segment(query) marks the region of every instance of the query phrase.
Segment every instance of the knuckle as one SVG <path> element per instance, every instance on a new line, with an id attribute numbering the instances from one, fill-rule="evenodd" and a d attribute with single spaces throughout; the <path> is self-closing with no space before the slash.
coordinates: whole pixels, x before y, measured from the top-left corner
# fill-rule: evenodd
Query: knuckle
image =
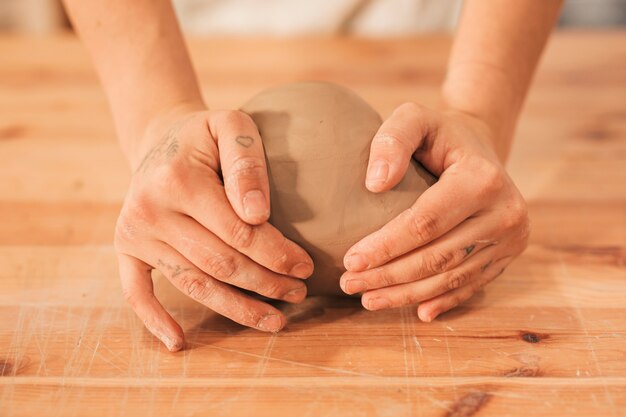
<path id="1" fill-rule="evenodd" d="M 404 133 L 396 129 L 387 128 L 387 130 L 376 135 L 373 140 L 373 145 L 378 146 L 384 146 L 390 148 L 399 148 L 410 153 L 411 153 L 411 146 L 405 138 L 406 136 Z"/>
<path id="2" fill-rule="evenodd" d="M 275 280 L 271 280 L 263 284 L 260 292 L 265 296 L 269 298 L 275 299 L 279 299 L 283 297 L 286 292 L 284 287 L 279 281 Z"/>
<path id="3" fill-rule="evenodd" d="M 255 227 L 248 224 L 237 217 L 230 227 L 230 235 L 232 244 L 235 248 L 244 249 L 251 247 L 253 245 L 256 235 L 256 231 Z"/>
<path id="4" fill-rule="evenodd" d="M 170 163 L 162 164 L 155 168 L 154 175 L 154 181 L 158 187 L 168 190 L 174 190 L 178 192 L 185 190 L 187 182 L 186 175 L 187 170 L 180 164 L 172 160 Z"/>
<path id="5" fill-rule="evenodd" d="M 132 222 L 128 220 L 124 215 L 120 215 L 116 223 L 114 237 L 114 243 L 115 249 L 119 252 L 127 243 L 132 241 L 136 238 L 137 234 L 136 225 Z"/>
<path id="6" fill-rule="evenodd" d="M 265 167 L 264 159 L 256 156 L 243 156 L 234 160 L 231 166 L 230 171 L 230 176 L 234 179 L 253 179 L 259 176 L 259 175 Z"/>
<path id="7" fill-rule="evenodd" d="M 418 242 L 425 243 L 430 241 L 436 237 L 439 221 L 437 216 L 429 213 L 416 214 L 413 208 L 409 208 L 406 213 L 409 220 L 408 225 L 408 229 L 411 236 L 415 237 Z"/>
<path id="8" fill-rule="evenodd" d="M 154 204 L 147 193 L 141 192 L 136 193 L 128 200 L 123 209 L 122 214 L 129 222 L 144 224 L 152 224 L 156 218 L 154 211 Z"/>
<path id="9" fill-rule="evenodd" d="M 129 288 L 125 287 L 122 288 L 122 293 L 124 298 L 129 305 L 133 308 L 135 308 L 138 304 L 137 296 L 136 293 Z"/>
<path id="10" fill-rule="evenodd" d="M 373 271 L 375 277 L 375 281 L 382 287 L 387 287 L 395 284 L 395 280 L 391 274 L 390 274 L 386 268 L 382 267 L 376 267 Z"/>
<path id="11" fill-rule="evenodd" d="M 521 198 L 516 200 L 511 209 L 512 214 L 518 221 L 519 226 L 522 226 L 528 223 L 528 208 L 526 202 Z"/>
<path id="12" fill-rule="evenodd" d="M 228 255 L 220 254 L 216 254 L 208 257 L 204 259 L 203 264 L 203 270 L 213 276 L 221 280 L 230 278 L 234 275 L 238 268 L 236 263 L 232 256 Z"/>
<path id="13" fill-rule="evenodd" d="M 455 257 L 453 253 L 449 252 L 435 252 L 428 257 L 425 263 L 425 270 L 436 274 L 437 273 L 445 272 L 453 263 Z"/>
<path id="14" fill-rule="evenodd" d="M 380 252 L 380 255 L 382 255 L 382 261 L 384 262 L 394 258 L 394 252 L 390 243 L 387 239 L 383 237 L 379 242 L 378 248 Z"/>
<path id="15" fill-rule="evenodd" d="M 448 309 L 452 309 L 455 308 L 460 305 L 463 301 L 462 297 L 460 295 L 456 294 L 455 294 L 450 297 L 450 304 Z"/>
<path id="16" fill-rule="evenodd" d="M 240 127 L 248 123 L 252 122 L 251 117 L 245 113 L 241 111 L 235 110 L 225 110 L 220 114 L 221 122 L 230 126 Z"/>
<path id="17" fill-rule="evenodd" d="M 396 161 L 399 158 L 409 157 L 413 152 L 415 150 L 414 145 L 410 138 L 414 133 L 397 126 L 386 126 L 383 130 L 377 133 L 372 140 L 372 151 L 379 152 L 386 152 L 386 157 Z"/>
<path id="18" fill-rule="evenodd" d="M 189 274 L 183 274 L 180 278 L 182 287 L 185 293 L 194 299 L 201 302 L 205 302 L 211 299 L 215 292 L 215 285 L 206 277 L 193 272 Z"/>
<path id="19" fill-rule="evenodd" d="M 470 272 L 466 271 L 456 272 L 451 274 L 445 282 L 444 290 L 449 291 L 454 290 L 459 288 L 469 281 L 471 277 Z"/>
<path id="20" fill-rule="evenodd" d="M 520 231 L 523 231 L 528 223 L 528 214 L 526 204 L 524 200 L 520 198 L 509 205 L 508 206 L 505 212 L 506 213 L 503 222 L 502 226 L 505 230 L 509 230 L 520 229 Z"/>
<path id="21" fill-rule="evenodd" d="M 403 103 L 397 107 L 396 111 L 400 113 L 406 113 L 414 115 L 417 113 L 418 114 L 424 113 L 425 109 L 423 106 L 417 103 L 413 102 L 405 102 Z"/>
<path id="22" fill-rule="evenodd" d="M 288 245 L 288 240 L 282 235 L 282 241 L 280 245 L 280 249 L 274 253 L 276 254 L 274 258 L 271 262 L 271 270 L 276 271 L 283 272 L 287 272 L 289 268 L 289 258 L 287 249 Z"/>
<path id="23" fill-rule="evenodd" d="M 155 222 L 156 218 L 152 204 L 147 198 L 141 196 L 128 200 L 125 204 L 117 219 L 114 231 L 114 243 L 117 249 L 137 239 L 142 229 L 152 226 Z"/>
<path id="24" fill-rule="evenodd" d="M 480 173 L 482 180 L 480 188 L 481 194 L 484 196 L 489 196 L 497 193 L 503 189 L 505 185 L 505 178 L 501 168 L 495 164 L 489 161 L 485 161 L 481 163 Z"/>
<path id="25" fill-rule="evenodd" d="M 402 305 L 406 306 L 415 304 L 421 301 L 421 298 L 416 294 L 412 292 L 407 292 L 403 294 L 402 295 L 400 301 Z"/>
<path id="26" fill-rule="evenodd" d="M 222 123 L 230 125 L 235 125 L 239 124 L 241 119 L 240 116 L 236 110 L 224 110 L 219 113 L 219 118 Z"/>

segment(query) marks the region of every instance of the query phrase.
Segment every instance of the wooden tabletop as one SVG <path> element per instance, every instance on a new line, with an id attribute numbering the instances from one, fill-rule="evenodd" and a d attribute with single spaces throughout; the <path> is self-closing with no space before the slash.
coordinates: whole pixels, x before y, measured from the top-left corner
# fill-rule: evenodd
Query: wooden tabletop
<path id="1" fill-rule="evenodd" d="M 159 276 L 155 276 L 157 293 L 187 333 L 188 349 L 170 354 L 145 329 L 121 298 L 115 255 L 111 243 L 113 228 L 129 179 L 129 171 L 116 144 L 113 127 L 104 98 L 83 47 L 71 36 L 46 39 L 0 38 L 0 416 L 172 416 L 349 416 L 626 416 L 626 66 L 626 33 L 558 33 L 551 41 L 521 119 L 509 170 L 530 203 L 533 232 L 528 250 L 498 279 L 466 304 L 430 323 L 419 322 L 414 308 L 368 313 L 354 300 L 314 298 L 285 310 L 290 322 L 285 330 L 273 336 L 233 324 L 181 295 Z M 190 45 L 210 107 L 236 107 L 265 86 L 296 80 L 332 80 L 355 89 L 385 116 L 399 103 L 409 100 L 435 105 L 450 42 L 443 37 L 383 41 L 351 40 L 205 40 Z"/>

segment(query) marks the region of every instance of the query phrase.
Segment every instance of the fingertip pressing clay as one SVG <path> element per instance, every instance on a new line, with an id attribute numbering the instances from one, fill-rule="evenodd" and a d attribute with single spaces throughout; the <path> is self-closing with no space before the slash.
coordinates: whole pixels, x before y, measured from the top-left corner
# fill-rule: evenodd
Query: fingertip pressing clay
<path id="1" fill-rule="evenodd" d="M 436 179 L 418 163 L 412 160 L 404 179 L 390 191 L 372 194 L 364 185 L 371 141 L 382 122 L 377 112 L 351 90 L 330 83 L 306 82 L 275 87 L 262 92 L 246 103 L 241 110 L 250 115 L 258 127 L 265 150 L 270 184 L 271 212 L 270 222 L 288 238 L 303 247 L 312 257 L 315 269 L 313 275 L 307 280 L 308 294 L 344 295 L 339 286 L 339 278 L 344 271 L 343 258 L 348 249 L 359 240 L 378 229 L 411 205 Z"/>

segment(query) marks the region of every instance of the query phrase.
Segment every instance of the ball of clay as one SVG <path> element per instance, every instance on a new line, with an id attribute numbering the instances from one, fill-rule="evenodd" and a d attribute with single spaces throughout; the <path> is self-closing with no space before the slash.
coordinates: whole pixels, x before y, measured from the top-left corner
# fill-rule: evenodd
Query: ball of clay
<path id="1" fill-rule="evenodd" d="M 314 274 L 307 280 L 308 294 L 343 294 L 339 286 L 339 278 L 344 271 L 343 258 L 348 249 L 359 240 L 381 227 L 411 205 L 436 179 L 419 164 L 413 160 L 403 180 L 390 191 L 376 194 L 366 190 L 365 179 L 371 141 L 382 122 L 377 112 L 353 92 L 345 88 L 329 83 L 307 82 L 286 85 L 268 89 L 253 98 L 240 109 L 250 115 L 258 127 L 265 149 L 270 184 L 271 212 L 270 222 L 288 238 L 297 243 L 310 254 L 314 262 Z"/>

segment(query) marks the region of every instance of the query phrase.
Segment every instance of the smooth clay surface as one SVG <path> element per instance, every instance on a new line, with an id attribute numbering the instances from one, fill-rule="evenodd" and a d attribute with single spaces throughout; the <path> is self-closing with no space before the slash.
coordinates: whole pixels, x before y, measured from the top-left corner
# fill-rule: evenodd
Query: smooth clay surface
<path id="1" fill-rule="evenodd" d="M 249 114 L 258 126 L 266 152 L 271 194 L 271 222 L 289 238 L 302 246 L 313 257 L 315 272 L 307 281 L 309 294 L 343 294 L 339 286 L 339 278 L 344 271 L 343 256 L 354 243 L 379 228 L 411 205 L 436 179 L 414 160 L 401 183 L 388 192 L 376 194 L 365 189 L 365 178 L 371 140 L 382 122 L 380 116 L 363 100 L 350 90 L 333 84 L 311 82 L 286 85 L 268 89 L 253 98 L 240 109 Z"/>

